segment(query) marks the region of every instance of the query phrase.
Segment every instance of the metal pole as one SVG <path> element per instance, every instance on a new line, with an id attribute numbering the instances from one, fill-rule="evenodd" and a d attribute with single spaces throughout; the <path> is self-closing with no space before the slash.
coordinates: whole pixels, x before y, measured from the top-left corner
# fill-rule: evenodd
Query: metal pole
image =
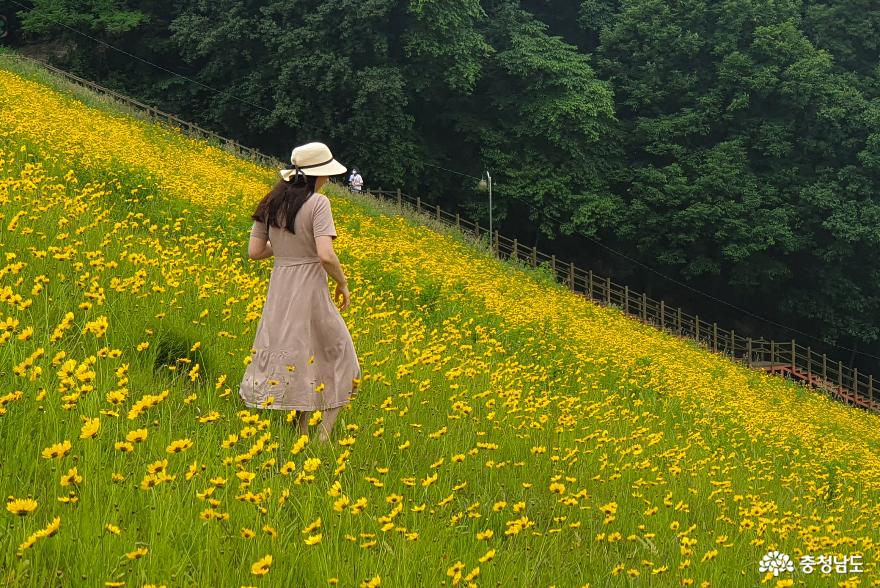
<path id="1" fill-rule="evenodd" d="M 489 198 L 489 229 L 490 235 L 492 235 L 493 229 L 492 199 L 492 178 L 487 169 L 486 173 L 488 178 Z"/>

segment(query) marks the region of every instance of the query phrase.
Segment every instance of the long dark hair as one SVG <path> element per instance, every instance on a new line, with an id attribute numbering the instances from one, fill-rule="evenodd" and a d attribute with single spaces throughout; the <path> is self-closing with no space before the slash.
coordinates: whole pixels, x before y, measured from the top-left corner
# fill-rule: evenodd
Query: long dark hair
<path id="1" fill-rule="evenodd" d="M 292 233 L 295 233 L 294 227 L 296 215 L 301 207 L 315 191 L 317 176 L 307 176 L 300 174 L 296 174 L 291 177 L 290 181 L 280 180 L 265 197 L 261 200 L 251 218 L 252 220 L 267 224 L 267 230 L 269 224 L 278 228 L 285 228 Z M 283 225 L 278 224 L 279 217 L 284 217 Z"/>

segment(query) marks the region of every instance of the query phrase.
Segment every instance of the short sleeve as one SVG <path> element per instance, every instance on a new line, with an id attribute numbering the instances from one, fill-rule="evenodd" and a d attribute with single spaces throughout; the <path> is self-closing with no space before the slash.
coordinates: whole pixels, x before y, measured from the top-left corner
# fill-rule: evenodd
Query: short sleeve
<path id="1" fill-rule="evenodd" d="M 313 227 L 313 237 L 324 236 L 330 236 L 335 239 L 337 235 L 329 200 L 325 195 L 320 195 L 314 208 Z"/>
<path id="2" fill-rule="evenodd" d="M 250 236 L 262 239 L 269 240 L 268 231 L 266 223 L 258 221 L 254 221 L 251 231 Z"/>

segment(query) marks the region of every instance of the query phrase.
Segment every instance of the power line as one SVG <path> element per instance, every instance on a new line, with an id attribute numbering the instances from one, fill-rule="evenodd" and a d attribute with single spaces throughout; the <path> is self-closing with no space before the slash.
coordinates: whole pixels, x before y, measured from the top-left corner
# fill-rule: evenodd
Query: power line
<path id="1" fill-rule="evenodd" d="M 763 322 L 836 348 L 874 359 L 880 360 L 880 356 L 875 355 L 833 343 L 795 328 L 784 325 L 709 294 L 665 274 L 640 261 L 610 247 L 590 236 L 574 230 L 575 234 L 675 284 L 699 295 Z M 147 60 L 85 33 L 56 20 L 49 18 L 50 22 L 63 27 L 118 52 L 204 88 L 222 95 L 226 95 L 242 103 L 269 113 L 274 111 L 258 104 L 239 98 L 228 91 L 215 88 Z M 530 202 L 514 194 L 506 193 L 502 186 L 501 192 L 512 198 L 525 204 L 531 209 L 561 225 L 562 221 L 557 217 L 543 209 L 539 209 Z M 412 157 L 407 157 L 410 161 L 475 180 L 482 179 L 475 176 Z M 346 139 L 351 143 L 374 150 L 376 145 L 369 145 L 354 139 Z M 26 10 L 31 8 L 15 0 L 8 0 Z M 497 190 L 497 185 L 493 184 L 493 189 Z"/>

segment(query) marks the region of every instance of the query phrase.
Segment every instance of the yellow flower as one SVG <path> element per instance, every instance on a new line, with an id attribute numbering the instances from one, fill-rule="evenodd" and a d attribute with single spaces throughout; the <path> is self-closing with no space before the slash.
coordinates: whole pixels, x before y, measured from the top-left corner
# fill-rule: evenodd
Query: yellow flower
<path id="1" fill-rule="evenodd" d="M 291 453 L 296 456 L 305 446 L 309 441 L 309 435 L 301 435 L 292 448 Z"/>
<path id="2" fill-rule="evenodd" d="M 38 505 L 37 501 L 29 498 L 25 499 L 14 499 L 8 501 L 6 507 L 9 512 L 16 515 L 22 516 L 30 514 L 36 509 Z"/>
<path id="3" fill-rule="evenodd" d="M 314 545 L 320 543 L 322 539 L 322 535 L 320 532 L 319 534 L 307 537 L 304 541 L 307 545 Z"/>
<path id="4" fill-rule="evenodd" d="M 273 561 L 272 555 L 267 555 L 262 558 L 253 564 L 251 568 L 251 573 L 255 575 L 263 575 L 267 574 Z"/>
<path id="5" fill-rule="evenodd" d="M 42 450 L 42 457 L 48 459 L 65 456 L 69 453 L 72 447 L 71 443 L 68 439 L 62 442 L 54 444 Z"/>
<path id="6" fill-rule="evenodd" d="M 65 487 L 71 485 L 78 485 L 83 481 L 83 477 L 79 475 L 76 466 L 68 470 L 67 474 L 63 474 L 60 479 L 60 486 Z"/>
<path id="7" fill-rule="evenodd" d="M 131 560 L 138 559 L 146 555 L 149 551 L 147 547 L 140 547 L 130 552 L 126 553 L 126 557 Z"/>
<path id="8" fill-rule="evenodd" d="M 134 445 L 126 440 L 121 442 L 116 442 L 114 445 L 115 449 L 124 452 L 130 452 L 134 450 Z"/>
<path id="9" fill-rule="evenodd" d="M 322 418 L 322 414 L 320 410 L 315 410 L 311 416 L 308 422 L 308 426 L 314 426 L 321 422 Z"/>
<path id="10" fill-rule="evenodd" d="M 303 534 L 307 534 L 321 527 L 322 522 L 319 516 L 317 519 L 305 527 L 302 531 Z"/>
<path id="11" fill-rule="evenodd" d="M 190 448 L 193 444 L 192 440 L 185 438 L 184 439 L 176 440 L 166 447 L 166 452 L 171 454 L 180 452 Z"/>
<path id="12" fill-rule="evenodd" d="M 86 418 L 81 430 L 80 439 L 89 439 L 95 437 L 100 427 L 100 422 L 99 418 L 94 418 L 90 419 Z"/>
<path id="13" fill-rule="evenodd" d="M 362 581 L 359 588 L 376 588 L 381 585 L 381 577 L 377 575 L 370 579 Z"/>
<path id="14" fill-rule="evenodd" d="M 120 535 L 121 533 L 121 529 L 117 526 L 110 523 L 105 524 L 105 529 L 109 532 L 115 535 Z"/>

